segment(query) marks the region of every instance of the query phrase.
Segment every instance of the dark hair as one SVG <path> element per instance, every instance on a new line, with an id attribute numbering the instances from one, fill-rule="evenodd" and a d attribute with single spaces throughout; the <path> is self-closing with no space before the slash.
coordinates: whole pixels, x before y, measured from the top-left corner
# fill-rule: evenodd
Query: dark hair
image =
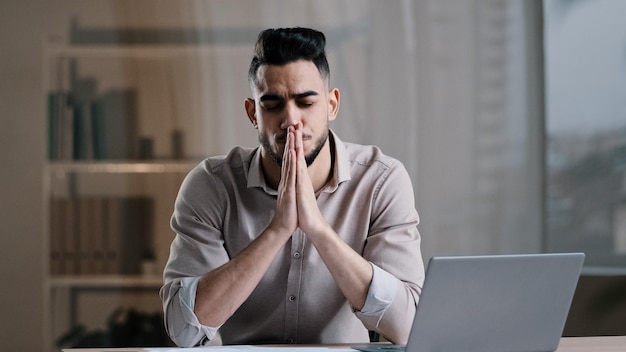
<path id="1" fill-rule="evenodd" d="M 255 82 L 258 69 L 261 65 L 285 65 L 297 61 L 301 59 L 313 62 L 322 76 L 327 79 L 330 77 L 330 71 L 326 56 L 325 49 L 326 40 L 323 33 L 313 29 L 297 27 L 293 28 L 288 28 L 268 29 L 259 33 L 254 50 L 254 55 L 250 64 L 248 75 L 249 82 Z"/>

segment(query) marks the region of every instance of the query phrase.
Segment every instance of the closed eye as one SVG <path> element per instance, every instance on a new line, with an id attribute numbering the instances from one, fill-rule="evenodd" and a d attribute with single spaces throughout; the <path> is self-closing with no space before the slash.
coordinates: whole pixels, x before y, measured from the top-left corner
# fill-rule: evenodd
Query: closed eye
<path id="1" fill-rule="evenodd" d="M 273 111 L 278 109 L 282 106 L 284 102 L 282 98 L 279 96 L 275 94 L 267 94 L 260 97 L 260 106 L 265 110 L 269 111 Z"/>
<path id="2" fill-rule="evenodd" d="M 261 106 L 264 110 L 269 111 L 275 111 L 280 109 L 284 105 L 280 102 L 276 101 L 269 101 L 261 104 Z"/>

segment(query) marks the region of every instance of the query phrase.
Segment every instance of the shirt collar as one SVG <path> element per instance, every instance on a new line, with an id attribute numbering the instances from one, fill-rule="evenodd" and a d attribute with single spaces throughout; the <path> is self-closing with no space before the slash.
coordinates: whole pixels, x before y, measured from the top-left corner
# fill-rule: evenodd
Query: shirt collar
<path id="1" fill-rule="evenodd" d="M 267 193 L 272 195 L 276 195 L 277 191 L 273 189 L 269 186 L 265 180 L 262 170 L 261 161 L 261 147 L 259 146 L 254 150 L 249 166 L 247 178 L 247 188 L 261 188 Z"/>
<path id="2" fill-rule="evenodd" d="M 334 149 L 335 157 L 332 177 L 327 184 L 322 190 L 322 192 L 331 193 L 337 189 L 342 182 L 347 181 L 351 179 L 350 166 L 350 161 L 346 147 L 342 140 L 331 130 L 330 135 L 331 143 L 334 144 Z"/>
<path id="3" fill-rule="evenodd" d="M 345 145 L 337 135 L 330 129 L 330 141 L 334 146 L 333 150 L 335 154 L 333 171 L 333 175 L 326 186 L 322 190 L 322 192 L 331 193 L 335 191 L 342 182 L 347 181 L 351 179 L 350 170 L 350 163 L 347 150 Z M 254 151 L 250 163 L 248 171 L 247 184 L 248 188 L 261 188 L 267 193 L 271 195 L 277 195 L 277 190 L 271 188 L 266 182 L 262 171 L 261 162 L 261 147 L 257 147 Z"/>

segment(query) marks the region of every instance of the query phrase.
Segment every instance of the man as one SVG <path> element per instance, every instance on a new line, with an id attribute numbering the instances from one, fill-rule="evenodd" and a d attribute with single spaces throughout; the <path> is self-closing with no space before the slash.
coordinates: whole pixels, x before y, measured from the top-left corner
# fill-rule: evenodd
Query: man
<path id="1" fill-rule="evenodd" d="M 415 208 L 410 177 L 400 162 L 382 154 L 376 147 L 344 143 L 329 128 L 329 122 L 336 118 L 340 103 L 340 94 L 337 88 L 329 89 L 330 73 L 325 52 L 325 37 L 321 32 L 303 28 L 268 29 L 259 34 L 249 72 L 252 97 L 245 100 L 245 109 L 252 124 L 258 131 L 260 146 L 253 149 L 235 147 L 225 156 L 206 159 L 187 176 L 180 189 L 171 223 L 176 234 L 164 275 L 165 283 L 161 290 L 167 331 L 178 346 L 193 346 L 214 338 L 218 330 L 224 344 L 307 343 L 368 343 L 368 330 L 377 332 L 393 342 L 406 343 L 424 277 L 417 226 L 419 219 Z"/>

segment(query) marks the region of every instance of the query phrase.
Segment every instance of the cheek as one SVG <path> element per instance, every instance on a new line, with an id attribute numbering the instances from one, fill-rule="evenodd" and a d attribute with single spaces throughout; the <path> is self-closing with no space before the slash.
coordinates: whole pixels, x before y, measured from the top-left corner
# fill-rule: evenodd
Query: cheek
<path id="1" fill-rule="evenodd" d="M 325 126 L 327 123 L 329 119 L 329 113 L 324 106 L 317 109 L 309 114 L 308 113 L 305 119 L 307 124 L 312 127 Z"/>
<path id="2" fill-rule="evenodd" d="M 276 119 L 268 118 L 262 118 L 262 117 L 257 120 L 257 128 L 259 132 L 259 133 L 266 134 L 272 134 L 279 130 L 280 130 L 280 126 Z"/>

